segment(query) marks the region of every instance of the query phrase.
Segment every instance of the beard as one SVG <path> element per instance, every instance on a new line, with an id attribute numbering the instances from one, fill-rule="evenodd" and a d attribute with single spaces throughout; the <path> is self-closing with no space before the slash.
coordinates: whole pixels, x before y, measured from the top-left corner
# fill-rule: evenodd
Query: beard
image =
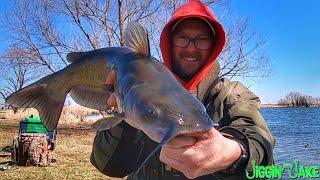
<path id="1" fill-rule="evenodd" d="M 196 67 L 192 64 L 188 64 L 185 62 L 181 62 L 178 58 L 178 60 L 173 61 L 173 72 L 180 78 L 185 81 L 189 81 L 190 80 L 200 71 L 201 67 L 202 66 Z"/>

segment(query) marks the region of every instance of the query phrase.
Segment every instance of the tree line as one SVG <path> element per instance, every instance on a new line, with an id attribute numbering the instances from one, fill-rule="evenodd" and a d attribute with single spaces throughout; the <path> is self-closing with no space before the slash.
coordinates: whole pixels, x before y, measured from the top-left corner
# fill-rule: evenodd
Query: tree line
<path id="1" fill-rule="evenodd" d="M 320 106 L 320 98 L 318 97 L 313 97 L 309 95 L 304 95 L 298 92 L 291 92 L 283 99 L 281 99 L 278 101 L 278 105 L 285 106 L 303 107 L 307 107 Z"/>
<path id="2" fill-rule="evenodd" d="M 161 52 L 159 46 L 160 34 L 164 26 L 177 8 L 189 0 L 77 0 L 12 0 L 7 3 L 6 10 L 0 18 L 0 27 L 6 31 L 8 44 L 6 49 L 0 53 L 0 102 L 12 93 L 47 75 L 57 71 L 68 65 L 66 54 L 77 51 L 87 51 L 105 47 L 123 46 L 123 33 L 128 22 L 138 21 L 148 30 L 152 55 L 162 61 Z M 254 78 L 268 76 L 271 71 L 268 57 L 264 49 L 266 41 L 262 34 L 253 30 L 249 18 L 232 15 L 230 0 L 201 0 L 212 8 L 225 28 L 227 41 L 222 53 L 218 59 L 221 65 L 221 76 L 231 78 L 235 77 Z"/>

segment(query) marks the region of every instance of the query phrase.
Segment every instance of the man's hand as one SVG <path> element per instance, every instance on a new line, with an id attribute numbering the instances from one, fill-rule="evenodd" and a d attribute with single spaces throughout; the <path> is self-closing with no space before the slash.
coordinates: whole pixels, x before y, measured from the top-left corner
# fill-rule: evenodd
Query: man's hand
<path id="1" fill-rule="evenodd" d="M 239 144 L 235 141 L 224 137 L 221 133 L 214 128 L 210 128 L 206 133 L 192 134 L 183 136 L 179 136 L 173 139 L 162 147 L 160 155 L 160 160 L 164 163 L 173 168 L 180 171 L 188 178 L 192 179 L 201 176 L 213 173 L 219 171 L 224 170 L 237 160 L 240 156 L 241 152 L 241 148 Z"/>

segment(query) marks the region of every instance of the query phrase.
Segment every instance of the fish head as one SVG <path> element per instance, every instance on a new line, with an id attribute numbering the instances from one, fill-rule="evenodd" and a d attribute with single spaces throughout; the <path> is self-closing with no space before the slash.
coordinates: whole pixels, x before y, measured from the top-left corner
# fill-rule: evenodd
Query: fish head
<path id="1" fill-rule="evenodd" d="M 217 127 L 217 124 L 213 122 L 213 121 L 207 113 L 206 109 L 202 103 L 194 96 L 185 89 L 181 88 L 176 90 L 174 94 L 173 92 L 171 96 L 165 101 L 170 102 L 170 105 L 167 105 L 165 109 L 166 109 L 171 124 L 176 124 L 176 128 L 173 137 L 181 135 L 189 134 L 193 134 L 208 131 L 212 126 Z"/>
<path id="2" fill-rule="evenodd" d="M 201 132 L 205 131 L 215 125 L 207 113 L 202 103 L 189 93 L 185 91 L 181 93 L 178 91 L 168 92 L 162 88 L 162 90 L 142 87 L 137 87 L 129 93 L 133 93 L 128 97 L 132 97 L 127 100 L 127 107 L 126 112 L 128 119 L 128 123 L 135 127 L 142 130 L 146 134 L 153 140 L 159 143 L 165 141 L 169 140 L 179 135 Z"/>
<path id="3" fill-rule="evenodd" d="M 122 109 L 125 114 L 127 123 L 141 130 L 153 140 L 159 143 L 164 143 L 178 135 L 198 132 L 208 130 L 214 124 L 206 112 L 204 106 L 179 83 L 168 68 L 151 56 L 147 30 L 142 27 L 139 23 L 133 22 L 128 25 L 125 34 L 125 45 L 134 52 L 143 59 L 136 59 L 127 64 L 118 72 L 127 72 L 120 76 L 122 79 L 118 86 L 121 90 L 119 94 L 123 95 L 121 99 L 123 103 Z M 130 71 L 132 76 L 126 75 Z"/>

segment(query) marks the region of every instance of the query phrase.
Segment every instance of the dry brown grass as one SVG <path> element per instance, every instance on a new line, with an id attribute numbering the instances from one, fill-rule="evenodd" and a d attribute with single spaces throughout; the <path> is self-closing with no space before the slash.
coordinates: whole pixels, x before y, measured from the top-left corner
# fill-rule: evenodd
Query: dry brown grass
<path id="1" fill-rule="evenodd" d="M 59 120 L 59 124 L 64 124 L 71 125 L 81 123 L 84 121 L 85 116 L 93 114 L 97 114 L 100 112 L 99 111 L 92 109 L 80 106 L 64 106 Z M 34 108 L 20 108 L 22 109 L 18 109 L 18 112 L 14 114 L 12 109 L 8 109 L 4 110 L 0 110 L 0 119 L 22 119 L 31 115 L 38 116 L 40 116 L 39 115 L 38 111 Z"/>
<path id="2" fill-rule="evenodd" d="M 5 110 L 0 110 L 0 119 L 3 119 L 12 118 L 13 114 L 14 116 L 14 111 L 10 109 L 11 110 L 7 110 L 3 109 Z"/>
<path id="3" fill-rule="evenodd" d="M 72 126 L 68 125 L 58 125 L 57 146 L 54 156 L 57 161 L 51 164 L 47 167 L 20 167 L 16 169 L 0 171 L 1 179 L 71 179 L 116 179 L 114 178 L 108 178 L 95 169 L 91 164 L 89 160 L 94 136 L 95 136 L 95 132 L 87 129 L 90 128 L 86 125 L 79 126 L 77 125 Z M 4 147 L 12 144 L 12 140 L 14 136 L 18 135 L 18 124 L 19 120 L 0 120 L 0 150 Z M 4 158 L 0 158 L 0 164 L 11 160 L 10 157 Z"/>
<path id="4" fill-rule="evenodd" d="M 63 106 L 65 107 L 63 108 L 59 122 L 61 124 L 73 124 L 80 123 L 84 121 L 84 117 L 91 114 L 98 114 L 99 112 L 99 111 L 91 109 L 84 107 L 67 106 Z"/>

